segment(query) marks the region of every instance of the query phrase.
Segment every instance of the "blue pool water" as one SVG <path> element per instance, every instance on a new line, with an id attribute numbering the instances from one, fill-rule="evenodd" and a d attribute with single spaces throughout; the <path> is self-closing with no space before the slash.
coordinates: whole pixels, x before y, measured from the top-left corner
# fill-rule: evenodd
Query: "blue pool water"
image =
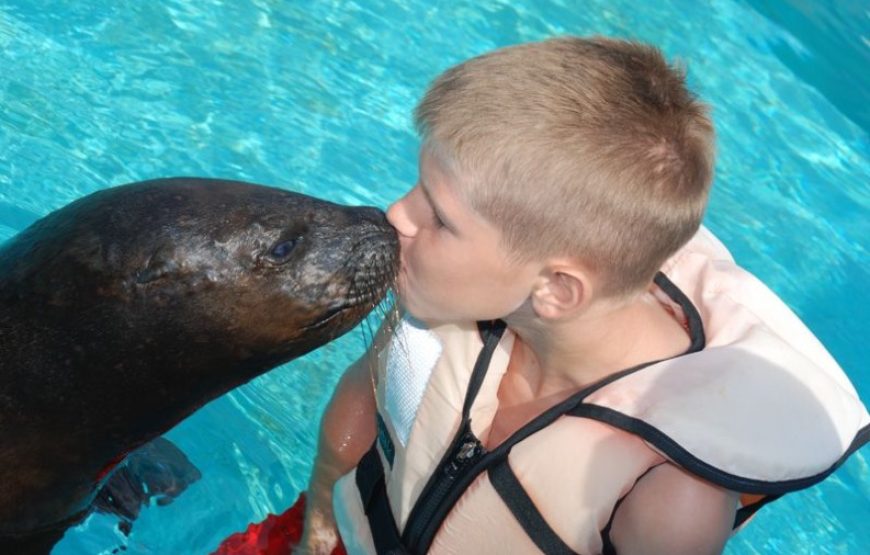
<path id="1" fill-rule="evenodd" d="M 581 3 L 553 0 L 282 2 L 267 0 L 221 0 L 103 3 L 99 9 L 72 2 L 5 0 L 0 13 L 0 242 L 37 218 L 85 194 L 117 184 L 169 175 L 220 176 L 278 185 L 346 203 L 385 206 L 415 181 L 417 144 L 408 115 L 428 81 L 447 66 L 494 47 L 566 33 L 611 35 L 649 40 L 688 64 L 691 85 L 712 105 L 720 139 L 716 184 L 706 222 L 742 263 L 769 284 L 805 319 L 851 376 L 864 399 L 870 399 L 870 373 L 866 344 L 870 310 L 868 249 L 870 202 L 870 48 L 870 18 L 860 2 L 674 0 L 643 4 L 628 0 L 598 0 Z M 208 405 L 168 434 L 203 472 L 204 478 L 169 506 L 145 509 L 128 539 L 116 532 L 112 518 L 94 516 L 68 533 L 54 554 L 106 553 L 123 544 L 130 554 L 202 554 L 214 549 L 222 538 L 271 512 L 285 510 L 306 484 L 315 445 L 317 420 L 342 369 L 364 349 L 363 333 L 355 332 Z M 768 507 L 728 545 L 727 554 L 865 554 L 870 552 L 870 450 L 864 448 L 826 482 Z"/>

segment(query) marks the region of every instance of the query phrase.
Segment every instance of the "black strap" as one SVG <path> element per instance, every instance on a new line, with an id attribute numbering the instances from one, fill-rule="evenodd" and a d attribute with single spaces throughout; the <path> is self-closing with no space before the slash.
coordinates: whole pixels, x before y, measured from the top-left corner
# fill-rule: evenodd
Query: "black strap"
<path id="1" fill-rule="evenodd" d="M 687 320 L 688 326 L 688 332 L 691 339 L 691 344 L 686 353 L 693 353 L 702 350 L 706 344 L 706 337 L 704 332 L 702 319 L 697 309 L 689 298 L 662 272 L 658 272 L 654 278 L 654 283 L 665 293 L 680 306 Z"/>
<path id="2" fill-rule="evenodd" d="M 498 494 L 533 542 L 545 555 L 577 555 L 556 533 L 545 520 L 511 469 L 507 459 L 489 468 L 488 473 L 490 481 Z"/>
<path id="3" fill-rule="evenodd" d="M 368 519 L 375 550 L 378 554 L 397 555 L 408 555 L 401 542 L 398 530 L 390 508 L 385 486 L 384 470 L 375 443 L 363 457 L 358 464 L 356 474 L 356 483 L 365 512 Z"/>
<path id="4" fill-rule="evenodd" d="M 470 410 L 484 380 L 493 354 L 502 337 L 507 326 L 505 322 L 500 320 L 488 322 L 478 322 L 477 326 L 482 338 L 483 346 L 477 358 L 470 378 L 463 405 L 462 419 L 467 420 L 470 414 Z"/>
<path id="5" fill-rule="evenodd" d="M 616 511 L 626 497 L 622 497 L 617 501 L 611 514 L 610 518 L 605 526 L 601 531 L 600 534 L 602 541 L 602 550 L 601 555 L 618 555 L 611 538 L 611 531 Z"/>
<path id="6" fill-rule="evenodd" d="M 760 509 L 767 504 L 780 498 L 782 494 L 778 495 L 772 495 L 766 496 L 755 502 L 742 507 L 736 511 L 735 520 L 732 530 L 736 530 L 742 526 Z"/>

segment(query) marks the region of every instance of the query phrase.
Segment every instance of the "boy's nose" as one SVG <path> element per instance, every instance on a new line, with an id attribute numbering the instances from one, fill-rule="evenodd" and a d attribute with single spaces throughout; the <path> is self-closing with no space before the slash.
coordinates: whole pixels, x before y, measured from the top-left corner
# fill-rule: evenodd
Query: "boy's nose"
<path id="1" fill-rule="evenodd" d="M 407 195 L 394 203 L 389 207 L 386 213 L 387 220 L 397 231 L 401 236 L 410 237 L 414 237 L 417 232 L 417 227 L 413 222 L 408 211 Z"/>

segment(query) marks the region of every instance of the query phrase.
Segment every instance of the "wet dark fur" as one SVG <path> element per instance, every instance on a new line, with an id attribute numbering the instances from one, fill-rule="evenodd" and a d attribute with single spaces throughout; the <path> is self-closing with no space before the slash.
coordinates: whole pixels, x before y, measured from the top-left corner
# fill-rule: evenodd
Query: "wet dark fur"
<path id="1" fill-rule="evenodd" d="M 355 326 L 383 295 L 397 268 L 397 236 L 378 209 L 340 206 L 287 191 L 237 182 L 181 178 L 140 183 L 99 191 L 43 218 L 0 248 L 0 553 L 46 553 L 67 527 L 82 518 L 90 508 L 107 466 L 172 427 L 205 403 L 260 374 L 328 342 Z M 285 260 L 275 259 L 273 247 L 290 239 L 293 246 Z"/>

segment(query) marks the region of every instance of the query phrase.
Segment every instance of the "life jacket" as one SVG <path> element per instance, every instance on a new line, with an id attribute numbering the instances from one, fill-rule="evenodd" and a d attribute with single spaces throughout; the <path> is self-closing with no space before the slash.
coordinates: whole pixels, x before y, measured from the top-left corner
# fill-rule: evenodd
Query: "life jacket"
<path id="1" fill-rule="evenodd" d="M 870 438 L 870 416 L 847 377 L 817 339 L 767 287 L 736 264 L 722 244 L 703 227 L 696 236 L 664 265 L 655 279 L 655 293 L 668 311 L 687 328 L 693 343 L 686 354 L 625 369 L 587 387 L 539 415 L 490 451 L 478 440 L 488 429 L 498 408 L 497 391 L 509 361 L 514 335 L 501 321 L 425 328 L 407 318 L 397 327 L 384 353 L 377 357 L 378 438 L 356 468 L 336 482 L 333 507 L 348 553 L 578 553 L 586 555 L 615 552 L 608 535 L 615 509 L 644 473 L 666 461 L 721 487 L 743 494 L 734 525 L 736 530 L 760 507 L 788 492 L 808 487 L 824 479 Z"/>

